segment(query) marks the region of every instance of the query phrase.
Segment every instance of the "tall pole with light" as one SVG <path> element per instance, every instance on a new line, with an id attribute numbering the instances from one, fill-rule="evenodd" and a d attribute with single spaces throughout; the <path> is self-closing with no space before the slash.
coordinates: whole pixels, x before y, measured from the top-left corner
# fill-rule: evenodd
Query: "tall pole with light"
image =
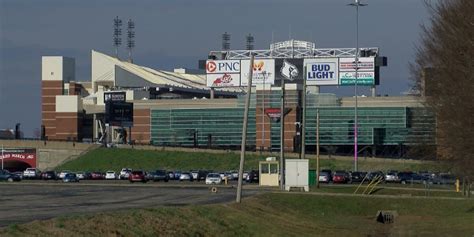
<path id="1" fill-rule="evenodd" d="M 358 38 L 359 32 L 359 23 L 358 25 L 359 17 L 359 7 L 367 6 L 369 4 L 363 4 L 358 0 L 354 0 L 354 3 L 349 4 L 347 5 L 352 6 L 356 8 L 356 42 L 355 63 L 355 76 L 354 91 L 355 101 L 354 114 L 355 112 L 354 119 L 354 171 L 358 171 L 358 112 L 357 110 L 358 106 L 357 89 L 358 77 L 359 55 L 359 36 Z"/>

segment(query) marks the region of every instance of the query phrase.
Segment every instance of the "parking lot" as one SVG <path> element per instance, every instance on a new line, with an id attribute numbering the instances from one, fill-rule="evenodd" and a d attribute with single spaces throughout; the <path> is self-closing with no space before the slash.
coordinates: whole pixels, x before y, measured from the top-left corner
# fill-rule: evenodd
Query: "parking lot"
<path id="1" fill-rule="evenodd" d="M 82 182 L 74 184 L 66 184 L 54 181 L 25 181 L 16 183 L 0 183 L 0 226 L 6 226 L 11 224 L 27 222 L 40 219 L 46 219 L 64 215 L 110 211 L 125 209 L 162 206 L 177 206 L 195 204 L 210 204 L 234 201 L 236 189 L 231 185 L 227 186 L 219 186 L 217 193 L 210 192 L 210 185 L 199 184 L 187 185 L 178 182 L 138 184 L 130 184 L 124 181 L 100 182 Z M 248 189 L 243 194 L 245 198 L 260 192 L 256 189 Z"/>

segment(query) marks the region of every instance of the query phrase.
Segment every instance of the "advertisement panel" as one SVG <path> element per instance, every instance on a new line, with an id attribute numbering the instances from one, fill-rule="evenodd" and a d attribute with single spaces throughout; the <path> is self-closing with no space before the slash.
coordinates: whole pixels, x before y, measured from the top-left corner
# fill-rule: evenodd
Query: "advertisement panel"
<path id="1" fill-rule="evenodd" d="M 367 86 L 374 85 L 375 81 L 375 73 L 373 72 L 363 72 L 359 71 L 357 74 L 358 76 L 357 81 L 357 85 L 363 86 Z M 354 85 L 355 83 L 355 75 L 356 75 L 355 71 L 351 72 L 341 72 L 339 73 L 340 79 L 340 85 Z"/>
<path id="2" fill-rule="evenodd" d="M 319 58 L 315 59 L 305 59 L 304 64 L 306 67 L 306 85 L 339 85 L 339 75 L 338 77 L 339 69 L 339 65 L 338 58 Z"/>
<path id="3" fill-rule="evenodd" d="M 272 59 L 256 59 L 254 60 L 252 80 L 252 85 L 263 84 L 269 84 L 273 85 L 275 80 L 275 61 Z M 248 80 L 248 73 L 250 64 L 250 60 L 241 60 L 241 73 L 240 80 L 242 86 L 247 86 Z"/>
<path id="4" fill-rule="evenodd" d="M 234 73 L 240 73 L 240 60 L 208 60 L 206 63 L 206 73 L 209 74 L 215 74 Z"/>
<path id="5" fill-rule="evenodd" d="M 285 83 L 295 83 L 302 84 L 303 82 L 304 75 L 303 74 L 303 59 L 276 59 L 275 62 L 275 85 L 279 85 L 281 84 L 281 80 L 286 80 Z"/>
<path id="6" fill-rule="evenodd" d="M 359 68 L 358 71 L 371 71 L 373 72 L 375 68 L 375 58 L 373 57 L 361 57 L 358 64 Z M 340 72 L 347 71 L 355 71 L 356 67 L 355 58 L 340 58 L 339 61 L 339 70 Z"/>
<path id="7" fill-rule="evenodd" d="M 104 92 L 104 102 L 110 102 L 108 101 L 119 102 L 125 102 L 126 100 L 126 92 Z"/>
<path id="8" fill-rule="evenodd" d="M 207 74 L 207 86 L 210 87 L 236 87 L 240 86 L 240 74 L 235 74 L 226 73 L 222 74 Z"/>
<path id="9" fill-rule="evenodd" d="M 358 62 L 357 85 L 366 86 L 370 86 L 375 84 L 375 57 L 361 57 Z M 340 85 L 354 85 L 355 81 L 356 73 L 355 74 L 356 65 L 355 58 L 339 58 L 339 79 Z"/>
<path id="10" fill-rule="evenodd" d="M 209 87 L 236 87 L 240 86 L 240 72 L 241 64 L 240 60 L 208 60 L 206 63 L 206 71 L 207 75 L 206 80 L 206 85 Z"/>
<path id="11" fill-rule="evenodd" d="M 36 149 L 30 148 L 25 149 L 23 148 L 4 148 L 3 151 L 3 157 L 1 153 L 0 154 L 0 159 L 4 159 L 5 163 L 13 161 L 19 161 L 24 162 L 28 164 L 33 168 L 36 168 L 37 154 Z"/>

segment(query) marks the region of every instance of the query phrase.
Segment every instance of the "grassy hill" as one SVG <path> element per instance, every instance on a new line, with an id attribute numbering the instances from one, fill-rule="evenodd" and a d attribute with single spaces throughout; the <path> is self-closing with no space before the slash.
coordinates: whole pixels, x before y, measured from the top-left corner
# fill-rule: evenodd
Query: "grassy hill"
<path id="1" fill-rule="evenodd" d="M 242 204 L 228 204 L 176 207 L 152 207 L 147 209 L 109 212 L 98 214 L 67 216 L 19 225 L 11 225 L 0 230 L 0 236 L 28 236 L 32 235 L 47 236 L 471 236 L 474 232 L 474 200 L 456 200 L 365 197 L 324 196 L 303 194 L 269 193 L 245 199 Z M 377 210 L 396 210 L 399 215 L 393 224 L 382 224 L 375 221 Z"/>
<path id="2" fill-rule="evenodd" d="M 91 151 L 76 159 L 68 162 L 56 168 L 56 170 L 61 170 L 66 169 L 76 171 L 103 171 L 112 170 L 119 171 L 121 168 L 128 167 L 135 169 L 153 170 L 158 168 L 171 170 L 182 170 L 205 169 L 219 171 L 234 170 L 238 169 L 239 163 L 240 155 L 235 153 L 224 153 L 220 154 L 214 153 L 177 151 L 161 151 L 132 149 L 114 148 L 101 148 Z M 440 168 L 436 164 L 427 162 L 423 163 L 419 162 L 402 161 L 387 159 L 359 159 L 359 170 L 387 170 L 391 169 L 400 170 L 437 170 Z M 353 166 L 352 159 L 321 159 L 321 168 L 338 169 L 350 170 Z M 258 169 L 258 162 L 264 160 L 266 156 L 260 155 L 251 154 L 246 155 L 245 170 Z M 316 160 L 310 158 L 310 169 L 316 169 Z"/>

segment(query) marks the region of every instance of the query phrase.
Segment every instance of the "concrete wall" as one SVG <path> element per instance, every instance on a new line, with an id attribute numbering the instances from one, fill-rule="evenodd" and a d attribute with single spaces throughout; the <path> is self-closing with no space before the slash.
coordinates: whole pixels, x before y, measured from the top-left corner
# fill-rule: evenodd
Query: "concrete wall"
<path id="1" fill-rule="evenodd" d="M 6 148 L 36 148 L 38 160 L 37 169 L 38 167 L 41 171 L 54 169 L 57 166 L 67 161 L 72 160 L 89 151 L 100 147 L 100 145 L 94 144 L 76 143 L 70 142 L 46 141 L 36 141 L 14 140 L 0 140 L 0 146 L 2 145 Z"/>

